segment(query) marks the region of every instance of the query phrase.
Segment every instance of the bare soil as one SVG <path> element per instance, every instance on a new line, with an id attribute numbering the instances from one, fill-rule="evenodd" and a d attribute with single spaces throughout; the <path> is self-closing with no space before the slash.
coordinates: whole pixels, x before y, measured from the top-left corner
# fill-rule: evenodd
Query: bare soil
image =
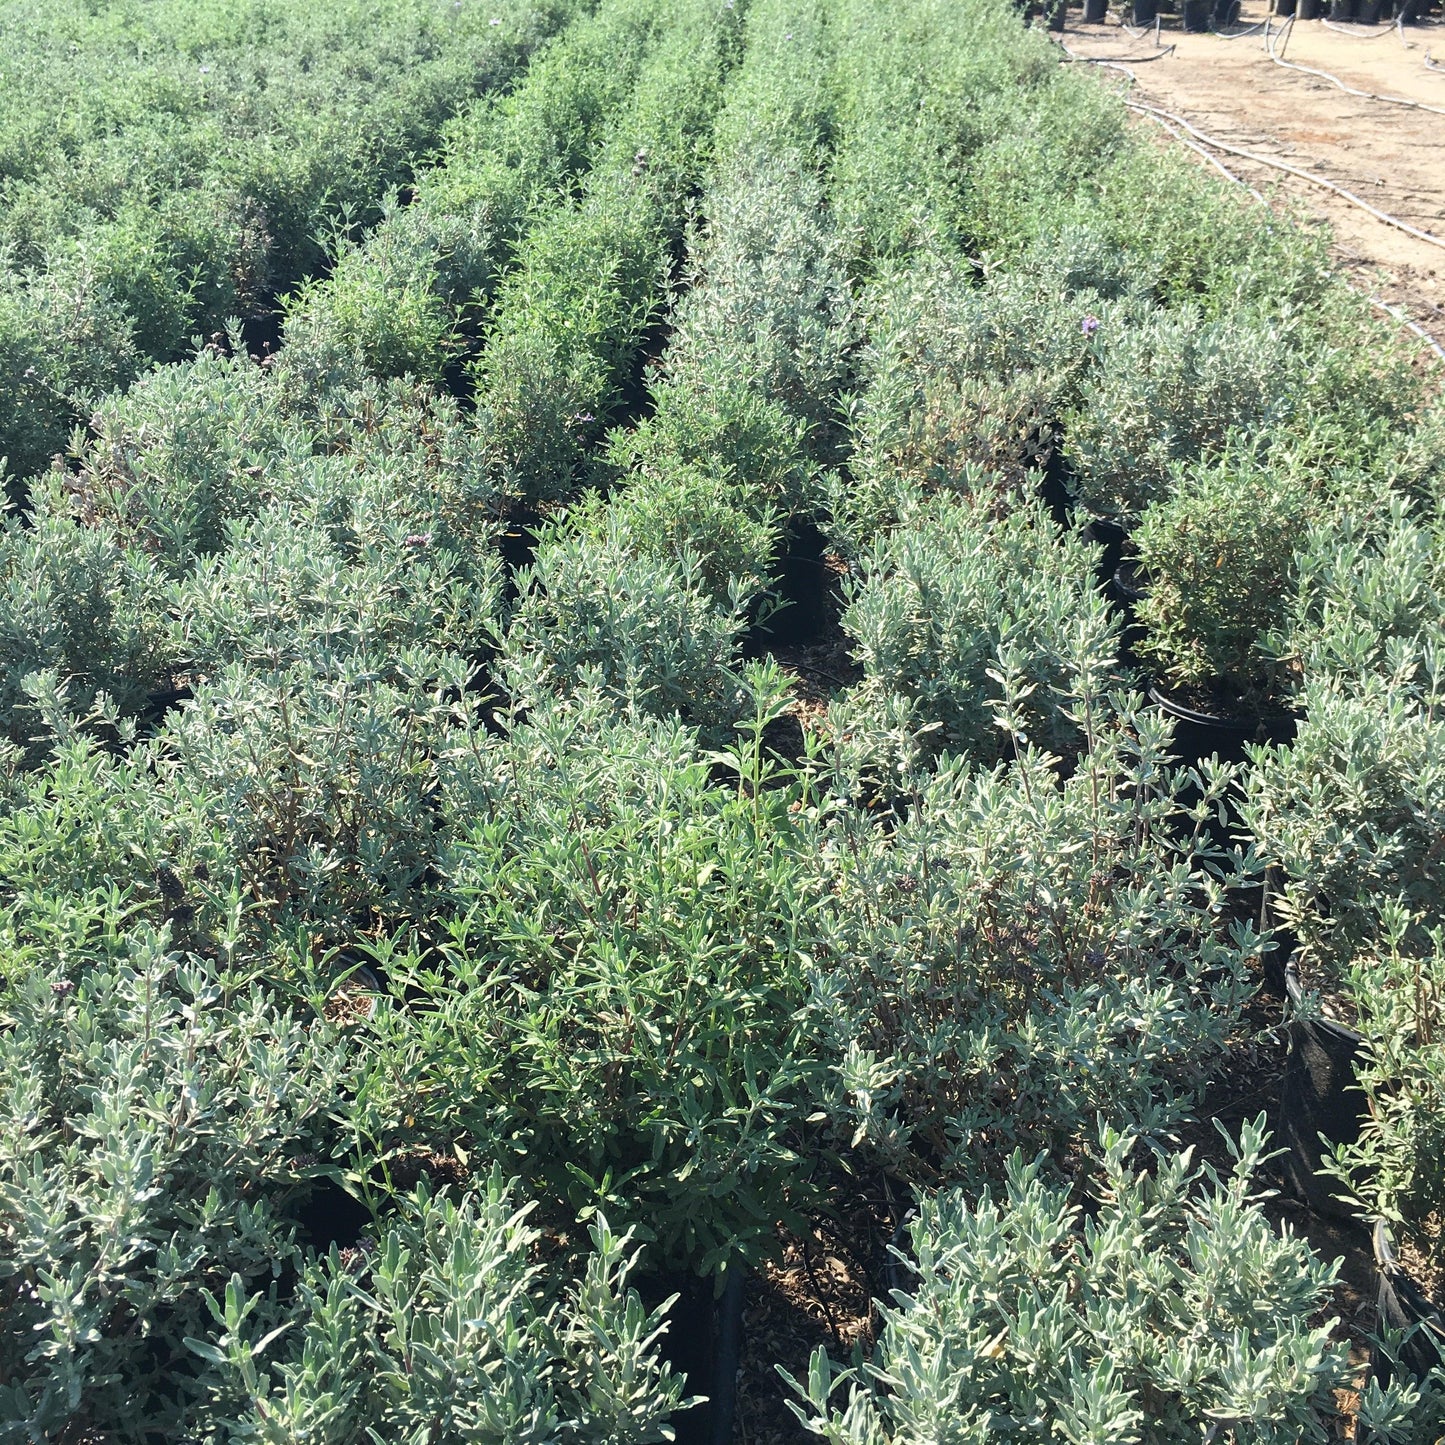
<path id="1" fill-rule="evenodd" d="M 1283 67 L 1271 59 L 1262 30 L 1242 33 L 1268 18 L 1266 0 L 1245 0 L 1238 24 L 1226 33 L 1185 34 L 1177 16 L 1163 16 L 1158 39 L 1175 50 L 1159 59 L 1153 29 L 1137 36 L 1112 17 L 1102 25 L 1082 25 L 1070 11 L 1063 40 L 1076 56 L 1116 61 L 1133 77 L 1132 98 L 1175 113 L 1212 138 L 1287 162 L 1341 185 L 1384 212 L 1445 241 L 1445 115 L 1346 93 L 1320 77 Z M 1318 186 L 1241 158 L 1223 154 L 1218 159 L 1276 207 L 1332 227 L 1340 270 L 1358 287 L 1401 308 L 1436 340 L 1445 345 L 1445 246 L 1411 237 Z M 1322 21 L 1296 21 L 1283 41 L 1283 59 L 1328 72 L 1353 88 L 1445 109 L 1445 72 L 1428 66 L 1432 47 L 1445 65 L 1445 24 L 1335 28 Z M 1161 145 L 1180 145 L 1145 116 L 1137 121 L 1158 134 Z M 1120 71 L 1100 68 L 1101 77 L 1128 86 Z M 1281 54 L 1278 20 L 1270 22 L 1273 51 Z"/>

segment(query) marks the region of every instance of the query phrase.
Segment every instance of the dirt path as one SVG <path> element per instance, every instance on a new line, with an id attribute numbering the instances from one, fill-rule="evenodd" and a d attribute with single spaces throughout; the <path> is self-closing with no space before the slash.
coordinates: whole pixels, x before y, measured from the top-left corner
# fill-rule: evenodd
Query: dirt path
<path id="1" fill-rule="evenodd" d="M 1349 94 L 1320 78 L 1272 62 L 1261 31 L 1228 38 L 1220 34 L 1185 34 L 1176 17 L 1166 17 L 1158 38 L 1174 52 L 1139 64 L 1157 53 L 1153 30 L 1137 38 L 1112 18 L 1104 25 L 1081 25 L 1071 11 L 1064 41 L 1076 55 L 1117 60 L 1135 79 L 1129 93 L 1140 101 L 1173 112 L 1214 139 L 1279 159 L 1339 184 L 1379 209 L 1445 241 L 1445 115 Z M 1275 204 L 1290 203 L 1333 228 L 1341 269 L 1360 287 L 1399 306 L 1445 346 L 1445 245 L 1433 245 L 1393 228 L 1318 186 L 1241 158 L 1220 154 L 1222 163 Z M 1338 30 L 1319 21 L 1295 22 L 1284 41 L 1283 59 L 1329 72 L 1349 86 L 1445 109 L 1445 72 L 1426 65 L 1433 45 L 1445 66 L 1445 25 Z M 1264 0 L 1245 0 L 1237 31 L 1267 18 Z M 1280 54 L 1277 20 L 1271 25 L 1273 50 Z M 1127 85 L 1121 72 L 1101 69 L 1101 74 Z M 1160 130 L 1163 143 L 1180 144 Z"/>

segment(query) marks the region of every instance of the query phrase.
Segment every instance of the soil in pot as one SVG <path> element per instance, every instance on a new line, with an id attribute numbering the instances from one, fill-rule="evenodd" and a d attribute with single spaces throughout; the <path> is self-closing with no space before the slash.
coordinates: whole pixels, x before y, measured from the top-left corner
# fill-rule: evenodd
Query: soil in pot
<path id="1" fill-rule="evenodd" d="M 1303 994 L 1296 971 L 1286 968 L 1286 989 L 1291 1011 L 1287 1029 L 1288 1047 L 1280 1088 L 1279 1137 L 1288 1151 L 1282 1162 L 1291 1186 L 1316 1212 L 1336 1218 L 1356 1220 L 1359 1210 L 1342 1196 L 1339 1182 L 1321 1171 L 1328 1146 L 1355 1143 L 1368 1112 L 1368 1100 L 1356 1081 L 1356 1063 L 1363 1040 L 1355 1030 L 1329 1019 L 1301 1017 L 1294 1013 Z"/>

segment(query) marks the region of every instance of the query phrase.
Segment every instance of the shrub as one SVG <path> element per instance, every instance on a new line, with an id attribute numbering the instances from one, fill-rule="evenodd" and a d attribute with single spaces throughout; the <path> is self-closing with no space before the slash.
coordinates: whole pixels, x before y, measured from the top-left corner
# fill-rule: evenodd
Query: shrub
<path id="1" fill-rule="evenodd" d="M 650 390 L 655 411 L 632 432 L 615 432 L 610 440 L 608 459 L 618 472 L 634 469 L 660 480 L 683 469 L 709 476 L 735 496 L 754 516 L 774 512 L 786 515 L 802 510 L 817 488 L 818 467 L 809 458 L 807 423 L 749 384 L 730 352 L 700 355 L 686 373 L 674 375 L 666 368 Z"/>
<path id="2" fill-rule="evenodd" d="M 508 499 L 496 485 L 494 440 L 465 414 L 455 400 L 408 381 L 368 382 L 327 395 L 314 416 L 315 440 L 325 464 L 302 463 L 277 478 L 277 491 L 295 516 L 325 528 L 336 546 L 350 558 L 373 546 L 393 551 L 414 546 L 407 538 L 428 537 L 433 548 L 453 553 L 477 572 L 479 586 L 486 589 L 492 549 L 507 511 Z"/>
<path id="3" fill-rule="evenodd" d="M 322 939 L 344 941 L 382 916 L 407 918 L 425 912 L 428 874 L 436 854 L 436 754 L 453 711 L 446 698 L 464 686 L 468 665 L 443 653 L 417 651 L 388 657 L 390 681 L 383 681 L 364 658 L 335 656 L 323 671 L 314 655 L 291 667 L 257 675 L 233 664 L 201 689 L 167 724 L 160 740 L 168 791 L 200 812 L 239 874 L 249 906 L 275 927 L 305 919 Z"/>
<path id="4" fill-rule="evenodd" d="M 394 193 L 384 200 L 382 221 L 361 246 L 339 236 L 332 270 L 325 280 L 306 283 L 286 302 L 285 348 L 277 360 L 284 372 L 297 373 L 299 384 L 308 389 L 372 377 L 410 375 L 436 382 L 455 349 L 462 307 L 486 297 L 495 266 L 489 238 L 476 216 L 452 217 L 416 205 L 400 210 Z"/>
<path id="5" fill-rule="evenodd" d="M 185 571 L 197 557 L 215 553 L 225 547 L 227 522 L 253 514 L 275 486 L 275 479 L 310 457 L 314 441 L 304 426 L 285 415 L 264 373 L 241 354 L 229 356 L 207 350 L 188 363 L 156 369 L 128 391 L 113 393 L 99 402 L 90 420 L 90 433 L 77 448 L 79 471 L 74 484 L 82 516 L 109 529 L 121 543 L 156 555 L 173 574 Z"/>
<path id="6" fill-rule="evenodd" d="M 1273 699 L 1284 686 L 1261 643 L 1288 604 L 1295 581 L 1294 548 L 1319 504 L 1299 477 L 1267 465 L 1249 448 L 1209 463 L 1176 469 L 1164 499 L 1147 506 L 1132 539 L 1148 588 L 1136 611 L 1144 634 L 1136 646 L 1139 655 L 1155 665 L 1169 684 L 1208 693 L 1220 689 L 1249 701 Z"/>
<path id="7" fill-rule="evenodd" d="M 22 951 L 7 939 L 0 1055 L 0 1376 L 0 1438 L 64 1438 L 91 1430 L 118 1441 L 144 1442 L 160 1429 L 177 1439 L 196 1426 L 215 1376 L 184 1343 L 212 1333 L 202 1291 L 234 1277 L 247 1292 L 261 1292 L 257 1325 L 266 1329 L 282 1320 L 277 1278 L 301 1259 L 297 1212 L 336 1136 L 329 1116 L 344 1077 L 344 1056 L 331 1032 L 277 1004 L 233 955 L 227 964 L 173 952 L 164 932 L 125 927 L 123 903 L 95 894 L 70 897 L 70 916 Z"/>
<path id="8" fill-rule="evenodd" d="M 166 644 L 162 596 L 163 578 L 145 555 L 123 548 L 103 531 L 87 525 L 74 510 L 75 496 L 65 475 L 55 471 L 35 482 L 32 526 L 26 527 L 13 513 L 0 524 L 0 732 L 16 741 L 28 740 L 40 721 L 27 701 L 26 677 L 47 670 L 65 685 L 73 705 L 83 712 L 102 690 L 125 712 L 138 711 L 166 674 L 173 656 Z"/>
<path id="9" fill-rule="evenodd" d="M 817 1350 L 806 1383 L 791 1382 L 807 1408 L 793 1407 L 810 1434 L 847 1445 L 994 1439 L 1007 1432 L 1098 1444 L 1171 1445 L 1203 1430 L 1224 1429 L 1234 1441 L 1276 1445 L 1326 1439 L 1334 1392 L 1351 1380 L 1346 1346 L 1331 1339 L 1333 1320 L 1319 1321 L 1339 1265 L 1325 1265 L 1303 1240 L 1272 1225 L 1254 1185 L 1265 1156 L 1263 1116 L 1243 1126 L 1230 1173 L 1192 1166 L 1192 1151 L 1131 1166 L 1137 1140 L 1103 1129 L 1094 1203 L 1086 1210 L 1016 1151 L 1009 1161 L 1004 1189 L 972 1200 L 959 1191 L 923 1200 L 912 1228 L 913 1281 L 883 1308 L 883 1328 L 873 1360 L 842 1372 Z"/>
<path id="10" fill-rule="evenodd" d="M 1299 553 L 1297 598 L 1270 645 L 1302 678 L 1297 699 L 1305 714 L 1293 747 L 1259 749 L 1246 776 L 1241 816 L 1264 857 L 1280 872 L 1280 908 L 1327 986 L 1352 959 L 1384 947 L 1383 909 L 1401 898 L 1409 921 L 1401 946 L 1408 957 L 1429 957 L 1428 931 L 1439 921 L 1445 878 L 1437 844 L 1445 808 L 1440 698 L 1445 662 L 1438 643 L 1445 598 L 1434 526 L 1420 520 L 1397 498 L 1381 521 L 1344 513 L 1332 527 L 1321 523 L 1306 535 Z"/>
<path id="11" fill-rule="evenodd" d="M 341 658 L 365 659 L 378 672 L 389 673 L 393 657 L 429 647 L 444 647 L 476 657 L 494 641 L 501 610 L 501 564 L 494 554 L 487 554 L 487 565 L 468 565 L 455 554 L 435 547 L 428 533 L 413 533 L 392 543 L 366 541 L 351 557 L 319 526 L 292 523 L 281 509 L 271 508 L 235 533 L 229 550 L 203 562 L 169 594 L 175 620 L 176 650 L 187 670 L 211 677 L 235 662 L 260 671 L 283 670 L 304 662 L 325 673 Z"/>
<path id="12" fill-rule="evenodd" d="M 1369 1101 L 1357 1140 L 1335 1148 L 1325 1167 L 1340 1178 L 1367 1217 L 1388 1220 L 1397 1237 L 1426 1267 L 1418 1273 L 1433 1278 L 1445 1259 L 1445 1044 L 1445 916 L 1438 904 L 1421 908 L 1403 892 L 1377 900 L 1377 934 L 1350 961 L 1339 979 L 1364 1042 L 1355 1063 L 1355 1078 Z"/>
<path id="13" fill-rule="evenodd" d="M 208 1302 L 220 1332 L 190 1346 L 221 1367 L 227 1386 L 243 1400 L 239 1434 L 276 1445 L 304 1438 L 341 1445 L 362 1438 L 401 1439 L 443 1431 L 450 1438 L 644 1444 L 672 1439 L 669 1415 L 686 1405 L 683 1380 L 658 1358 L 657 1340 L 666 1328 L 662 1309 L 648 1314 L 628 1282 L 635 1261 L 629 1238 L 616 1236 L 601 1217 L 591 1226 L 592 1248 L 578 1279 L 536 1258 L 543 1237 L 495 1168 L 479 1190 L 454 1203 L 421 1190 L 367 1248 L 315 1261 L 300 1284 L 294 1316 L 298 1325 L 270 1369 L 263 1358 L 269 1339 L 254 1340 L 265 1321 L 236 1286 Z"/>
<path id="14" fill-rule="evenodd" d="M 1097 377 L 1091 394 L 1064 420 L 1065 451 L 1073 467 L 1079 504 L 1091 514 L 1131 522 L 1153 502 L 1167 497 L 1171 464 L 1205 458 L 1221 450 L 1229 434 L 1265 435 L 1290 413 L 1293 379 L 1286 328 L 1244 314 L 1208 320 L 1193 307 L 1172 312 L 1144 311 L 1134 302 L 1106 310 L 1094 338 L 1098 350 Z"/>
<path id="15" fill-rule="evenodd" d="M 1087 232 L 1074 232 L 1040 248 L 1014 270 L 980 279 L 973 263 L 956 256 L 922 253 L 901 264 L 880 268 L 867 293 L 868 339 L 859 367 L 861 386 L 849 411 L 854 445 L 847 479 L 839 479 L 831 494 L 832 529 L 850 555 L 862 552 L 913 503 L 941 490 L 976 490 L 980 471 L 996 473 L 1008 486 L 1018 486 L 1052 454 L 1059 416 L 1089 365 L 1094 346 L 1083 328 L 1105 304 L 1098 292 L 1115 289 L 1109 260 Z"/>
<path id="16" fill-rule="evenodd" d="M 1169 766 L 1169 727 L 1137 698 L 1103 697 L 1095 676 L 1079 701 L 1090 744 L 1065 782 L 1038 749 L 1025 749 L 1012 769 L 977 770 L 958 760 L 906 781 L 893 826 L 884 830 L 862 811 L 841 810 L 832 821 L 827 852 L 830 905 L 821 912 L 809 976 L 812 1015 L 830 1077 L 819 1106 L 840 1136 L 891 1171 L 926 1180 L 961 1178 L 976 1188 L 1015 1145 L 1064 1163 L 1102 1117 L 1116 1126 L 1152 1134 L 1168 1130 L 1188 1110 L 1193 1092 L 1238 1025 L 1259 943 L 1250 930 L 1228 921 L 1222 905 L 1237 870 L 1211 847 L 1204 829 L 1232 785 L 1227 768 L 1191 773 Z"/>
<path id="17" fill-rule="evenodd" d="M 836 426 L 837 398 L 848 372 L 847 355 L 857 336 L 842 243 L 827 209 L 822 181 L 801 153 L 785 151 L 749 151 L 730 158 L 714 176 L 707 200 L 708 230 L 695 247 L 695 283 L 675 312 L 676 332 L 666 361 L 671 379 L 681 380 L 712 366 L 703 359 L 724 356 L 750 388 L 805 423 L 810 453 L 821 462 L 833 458 L 840 443 Z"/>
<path id="18" fill-rule="evenodd" d="M 578 533 L 601 543 L 611 535 L 630 556 L 690 567 L 695 562 L 704 591 L 720 605 L 732 606 L 734 596 L 746 607 L 767 588 L 769 560 L 781 541 L 773 514 L 755 515 L 746 508 L 747 495 L 693 466 L 680 465 L 666 472 L 640 474 L 627 488 L 604 503 L 593 497 L 573 508 L 568 520 Z"/>
<path id="19" fill-rule="evenodd" d="M 724 737 L 743 703 L 734 668 L 745 619 L 744 578 L 720 600 L 712 589 L 717 567 L 686 544 L 675 554 L 639 550 L 628 515 L 608 508 L 597 531 L 573 532 L 564 524 L 544 534 L 531 565 L 517 573 L 519 596 L 503 648 L 504 675 L 515 696 L 534 703 L 544 691 L 564 695 L 597 686 L 619 702 L 635 704 L 655 716 L 678 715 Z"/>
<path id="20" fill-rule="evenodd" d="M 12 269 L 10 255 L 0 252 L 0 347 L 0 452 L 13 476 L 22 479 L 44 468 L 65 446 L 74 411 L 71 395 L 74 390 L 104 390 L 128 382 L 139 368 L 127 318 L 119 303 L 89 276 L 75 271 L 52 277 L 23 276 Z"/>
<path id="21" fill-rule="evenodd" d="M 910 699 L 920 723 L 937 727 L 931 745 L 990 761 L 1007 746 L 994 717 L 1003 698 L 1000 673 L 1013 669 L 1023 678 L 1020 731 L 1043 747 L 1066 748 L 1077 738 L 1077 726 L 1067 710 L 1073 675 L 1079 666 L 1107 663 L 1116 654 L 1117 628 L 1092 584 L 1092 550 L 1076 537 L 1056 530 L 1041 504 L 1022 502 L 1003 515 L 994 496 L 939 496 L 915 511 L 892 533 L 878 539 L 856 575 L 845 584 L 848 603 L 842 622 L 865 674 L 841 722 L 864 728 L 880 697 L 892 693 Z"/>
<path id="22" fill-rule="evenodd" d="M 638 1226 L 653 1265 L 715 1273 L 770 1251 L 776 1226 L 806 1195 L 811 1164 L 799 1146 L 816 1070 L 803 1031 L 800 956 L 816 894 L 809 880 L 811 794 L 769 760 L 760 736 L 782 707 L 780 680 L 775 672 L 753 678 L 756 712 L 723 762 L 733 777 L 717 783 L 694 735 L 674 721 L 624 713 L 597 693 L 539 705 L 500 742 L 454 758 L 446 786 L 446 812 L 462 824 L 444 871 L 471 908 L 453 925 L 443 968 L 388 957 L 394 992 L 417 1006 L 382 1009 L 368 1077 L 358 1094 L 357 1127 L 384 1147 L 410 1119 L 421 1138 L 474 1137 L 493 1141 L 501 1166 L 522 1171 L 532 1192 L 583 1218 L 594 1208 Z"/>
<path id="23" fill-rule="evenodd" d="M 1389 679 L 1395 687 L 1413 691 L 1423 682 L 1422 664 L 1445 616 L 1445 511 L 1437 507 L 1433 515 L 1400 497 L 1386 496 L 1383 515 L 1372 516 L 1352 504 L 1306 530 L 1297 549 L 1298 584 L 1287 607 L 1279 610 L 1271 642 L 1274 653 L 1308 680 L 1370 673 Z"/>

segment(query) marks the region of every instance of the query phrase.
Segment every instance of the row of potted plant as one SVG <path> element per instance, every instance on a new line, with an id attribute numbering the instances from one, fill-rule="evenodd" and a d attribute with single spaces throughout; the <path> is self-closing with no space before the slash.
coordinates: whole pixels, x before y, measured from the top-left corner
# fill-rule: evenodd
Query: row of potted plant
<path id="1" fill-rule="evenodd" d="M 278 17 L 249 6 L 244 16 L 187 4 L 150 6 L 141 17 L 68 8 L 53 17 L 12 6 L 2 27 L 6 102 L 0 117 L 0 153 L 7 182 L 0 214 L 0 252 L 7 262 L 0 292 L 0 454 L 22 480 L 62 448 L 81 403 L 72 399 L 127 381 L 149 365 L 183 354 L 195 332 L 210 336 L 231 315 L 264 312 L 273 296 L 324 264 L 318 231 L 372 219 L 383 191 L 406 182 L 417 158 L 435 144 L 448 117 L 479 92 L 507 86 L 540 42 L 573 17 L 569 4 L 503 5 L 484 17 L 474 5 L 446 11 L 427 3 L 404 3 L 379 14 L 326 4 Z"/>

